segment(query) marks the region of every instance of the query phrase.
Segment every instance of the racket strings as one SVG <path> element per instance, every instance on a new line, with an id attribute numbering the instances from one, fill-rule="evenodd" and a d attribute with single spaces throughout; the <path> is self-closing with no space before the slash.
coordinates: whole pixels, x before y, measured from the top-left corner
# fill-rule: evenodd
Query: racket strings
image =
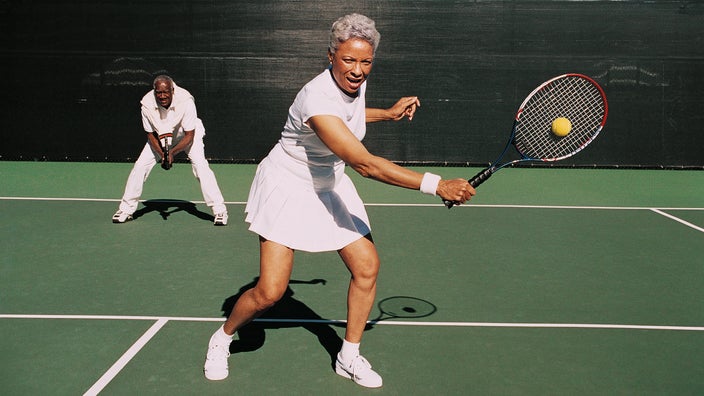
<path id="1" fill-rule="evenodd" d="M 562 159 L 570 156 L 578 152 L 597 136 L 601 129 L 605 115 L 605 103 L 601 92 L 590 80 L 577 76 L 566 76 L 551 82 L 533 93 L 525 103 L 518 115 L 514 141 L 515 146 L 524 157 L 549 161 Z M 559 117 L 564 117 L 571 121 L 572 129 L 568 136 L 558 137 L 551 132 L 552 121 Z"/>

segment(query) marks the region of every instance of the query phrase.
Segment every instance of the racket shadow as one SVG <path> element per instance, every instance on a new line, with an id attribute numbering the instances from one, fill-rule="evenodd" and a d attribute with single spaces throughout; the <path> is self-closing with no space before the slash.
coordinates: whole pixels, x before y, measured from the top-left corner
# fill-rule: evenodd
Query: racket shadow
<path id="1" fill-rule="evenodd" d="M 163 220 L 168 220 L 168 218 L 172 213 L 185 212 L 200 219 L 212 222 L 215 218 L 212 215 L 198 210 L 195 203 L 189 201 L 166 199 L 154 199 L 152 200 L 143 201 L 143 207 L 134 212 L 133 217 L 135 219 L 146 215 L 153 212 L 157 212 L 161 216 Z"/>
<path id="2" fill-rule="evenodd" d="M 345 327 L 344 323 L 336 324 L 324 319 L 304 303 L 294 297 L 294 291 L 288 286 L 283 297 L 271 308 L 256 320 L 249 323 L 237 331 L 238 337 L 230 344 L 230 354 L 256 351 L 263 346 L 266 340 L 266 330 L 301 327 L 312 333 L 330 356 L 331 364 L 335 362 L 337 354 L 342 346 L 342 340 L 333 327 Z M 238 293 L 226 299 L 222 306 L 223 316 L 228 318 L 236 302 L 244 292 L 254 287 L 259 279 L 257 276 L 253 281 L 241 287 Z M 288 284 L 326 284 L 326 279 L 314 279 L 309 281 L 291 280 Z"/>
<path id="3" fill-rule="evenodd" d="M 377 323 L 388 320 L 395 319 L 419 319 L 433 315 L 437 310 L 436 306 L 430 302 L 416 297 L 404 296 L 391 296 L 383 299 L 379 301 L 378 306 L 379 313 L 377 317 L 369 321 L 365 330 L 371 330 Z"/>

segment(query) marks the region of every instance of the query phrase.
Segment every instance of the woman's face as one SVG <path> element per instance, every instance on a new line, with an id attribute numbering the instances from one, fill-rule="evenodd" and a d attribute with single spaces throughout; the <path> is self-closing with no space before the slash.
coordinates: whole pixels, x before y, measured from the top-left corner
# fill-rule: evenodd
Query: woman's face
<path id="1" fill-rule="evenodd" d="M 352 38 L 340 44 L 335 54 L 327 53 L 332 66 L 332 74 L 337 84 L 343 91 L 352 96 L 355 96 L 362 84 L 367 78 L 372 68 L 373 54 L 373 48 L 371 44 L 362 39 Z"/>

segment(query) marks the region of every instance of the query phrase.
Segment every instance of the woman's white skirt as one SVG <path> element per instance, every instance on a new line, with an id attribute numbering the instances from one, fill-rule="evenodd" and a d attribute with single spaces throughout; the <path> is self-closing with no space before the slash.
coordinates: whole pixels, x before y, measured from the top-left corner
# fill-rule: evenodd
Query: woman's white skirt
<path id="1" fill-rule="evenodd" d="M 250 191 L 245 210 L 247 214 L 245 221 L 250 224 L 249 230 L 265 238 L 296 250 L 312 252 L 333 251 L 340 249 L 370 233 L 371 229 L 365 208 L 351 180 L 344 172 L 344 166 L 336 171 L 329 168 L 312 167 L 291 157 L 278 144 L 258 166 Z"/>

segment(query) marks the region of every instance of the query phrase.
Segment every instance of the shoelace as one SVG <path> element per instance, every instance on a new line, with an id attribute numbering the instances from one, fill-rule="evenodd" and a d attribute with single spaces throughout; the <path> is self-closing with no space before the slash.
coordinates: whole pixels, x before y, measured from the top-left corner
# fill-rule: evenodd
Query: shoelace
<path id="1" fill-rule="evenodd" d="M 357 356 L 353 361 L 350 367 L 352 371 L 353 376 L 358 377 L 358 370 L 362 371 L 366 369 L 371 369 L 371 365 L 365 358 L 361 356 Z"/>
<path id="2" fill-rule="evenodd" d="M 207 359 L 210 360 L 216 360 L 220 359 L 227 358 L 230 356 L 229 347 L 226 347 L 222 345 L 213 345 L 209 350 L 207 354 Z"/>

